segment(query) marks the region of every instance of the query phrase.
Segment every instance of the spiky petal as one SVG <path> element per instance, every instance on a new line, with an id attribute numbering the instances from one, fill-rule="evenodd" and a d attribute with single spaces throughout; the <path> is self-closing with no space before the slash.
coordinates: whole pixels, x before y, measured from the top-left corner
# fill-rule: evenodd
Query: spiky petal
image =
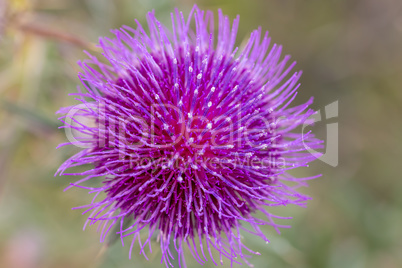
<path id="1" fill-rule="evenodd" d="M 138 238 L 142 253 L 154 234 L 158 236 L 164 262 L 168 267 L 172 255 L 168 244 L 173 243 L 179 255 L 180 263 L 184 263 L 183 247 L 185 243 L 199 263 L 204 263 L 209 255 L 213 262 L 212 250 L 218 251 L 221 259 L 226 256 L 232 263 L 239 263 L 238 257 L 246 262 L 247 252 L 256 254 L 241 242 L 241 231 L 248 231 L 268 241 L 260 229 L 260 225 L 271 225 L 278 231 L 281 226 L 273 222 L 276 217 L 266 208 L 291 204 L 303 206 L 309 198 L 295 191 L 309 178 L 297 179 L 287 173 L 291 169 L 306 165 L 315 158 L 306 151 L 306 146 L 318 149 L 320 142 L 310 133 L 296 133 L 291 131 L 307 122 L 313 111 L 307 107 L 313 102 L 288 108 L 297 93 L 301 72 L 290 73 L 295 63 L 288 64 L 289 56 L 281 57 L 282 47 L 275 44 L 271 48 L 268 33 L 261 35 L 261 29 L 253 31 L 246 45 L 240 49 L 235 47 L 239 17 L 232 22 L 219 11 L 219 23 L 215 40 L 213 13 L 209 11 L 205 12 L 195 6 L 187 19 L 177 10 L 172 15 L 172 30 L 169 30 L 156 19 L 153 12 L 148 14 L 149 35 L 138 22 L 136 30 L 126 26 L 114 31 L 115 38 L 101 38 L 99 43 L 107 63 L 89 54 L 89 59 L 79 63 L 83 71 L 79 75 L 85 90 L 74 93 L 83 104 L 72 115 L 69 109 L 61 109 L 66 126 L 81 134 L 75 136 L 85 148 L 62 165 L 57 173 L 66 175 L 65 170 L 74 166 L 92 164 L 93 168 L 81 173 L 73 173 L 68 175 L 85 175 L 83 179 L 71 185 L 86 189 L 95 194 L 94 202 L 82 207 L 89 213 L 88 224 L 100 223 L 102 242 L 113 226 L 120 226 L 120 237 L 132 236 L 133 244 Z M 83 186 L 84 182 L 100 177 L 104 184 L 97 188 Z M 146 241 L 142 243 L 139 233 L 149 229 Z M 259 219 L 252 214 L 260 210 L 267 219 Z M 104 192 L 106 196 L 99 201 L 95 198 Z M 244 227 L 244 221 L 251 229 Z M 289 180 L 293 186 L 286 185 Z"/>

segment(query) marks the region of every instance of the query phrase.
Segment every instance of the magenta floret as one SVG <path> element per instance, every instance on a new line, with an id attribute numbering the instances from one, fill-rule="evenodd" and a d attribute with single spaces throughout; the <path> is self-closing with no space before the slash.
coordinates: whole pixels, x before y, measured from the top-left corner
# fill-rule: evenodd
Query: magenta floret
<path id="1" fill-rule="evenodd" d="M 132 236 L 133 243 L 138 239 L 145 256 L 144 247 L 151 244 L 151 237 L 156 234 L 162 251 L 162 259 L 168 267 L 171 257 L 171 242 L 179 253 L 180 264 L 184 263 L 183 246 L 187 246 L 197 261 L 203 263 L 210 257 L 214 263 L 212 249 L 235 264 L 249 257 L 245 252 L 256 254 L 241 242 L 240 231 L 251 232 L 265 241 L 269 241 L 260 229 L 260 225 L 271 225 L 279 232 L 280 225 L 274 222 L 274 218 L 282 218 L 269 213 L 269 207 L 291 204 L 304 206 L 309 197 L 297 192 L 297 188 L 305 185 L 306 178 L 294 178 L 287 171 L 307 164 L 315 158 L 305 148 L 319 148 L 322 142 L 309 133 L 298 133 L 293 130 L 306 122 L 313 112 L 309 107 L 313 100 L 295 107 L 288 107 L 296 96 L 301 72 L 290 73 L 295 63 L 288 64 L 289 56 L 281 57 L 282 47 L 275 44 L 271 46 L 268 33 L 262 34 L 260 29 L 254 31 L 243 48 L 234 48 L 239 18 L 230 23 L 228 17 L 219 12 L 219 22 L 215 39 L 213 14 L 209 11 L 205 12 L 195 6 L 187 19 L 177 9 L 172 15 L 172 30 L 169 30 L 156 19 L 153 12 L 148 14 L 149 34 L 137 23 L 136 30 L 126 26 L 113 31 L 115 38 L 101 38 L 99 43 L 106 61 L 89 54 L 89 59 L 79 63 L 83 71 L 78 75 L 85 89 L 74 94 L 82 103 L 73 115 L 67 107 L 61 110 L 66 127 L 75 130 L 75 140 L 65 144 L 79 144 L 83 149 L 60 167 L 57 174 L 84 175 L 83 179 L 70 185 L 90 190 L 95 196 L 93 203 L 82 207 L 90 214 L 87 224 L 100 223 L 101 242 L 114 226 L 119 226 L 121 237 Z M 65 169 L 86 164 L 94 166 L 83 173 L 65 173 Z M 98 188 L 85 186 L 85 181 L 101 178 L 103 185 Z M 139 233 L 148 228 L 148 237 L 145 242 L 141 241 Z M 266 215 L 266 219 L 259 219 L 252 214 L 259 211 Z M 95 198 L 103 192 L 105 197 L 100 201 Z"/>

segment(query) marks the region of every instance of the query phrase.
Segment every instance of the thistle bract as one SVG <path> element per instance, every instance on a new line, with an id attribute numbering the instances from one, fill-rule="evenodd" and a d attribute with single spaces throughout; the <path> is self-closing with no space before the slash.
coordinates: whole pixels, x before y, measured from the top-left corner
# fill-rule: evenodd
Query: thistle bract
<path id="1" fill-rule="evenodd" d="M 241 48 L 235 47 L 239 17 L 231 21 L 219 11 L 218 24 L 215 28 L 212 12 L 200 10 L 195 6 L 186 20 L 177 9 L 171 16 L 172 24 L 170 29 L 161 24 L 151 11 L 147 16 L 149 30 L 145 30 L 138 22 L 135 29 L 126 26 L 112 31 L 114 38 L 101 38 L 99 44 L 103 56 L 96 57 L 88 53 L 89 59 L 79 63 L 82 69 L 79 77 L 83 86 L 74 94 L 82 104 L 60 110 L 65 127 L 74 131 L 74 141 L 65 144 L 79 145 L 84 148 L 60 167 L 58 174 L 85 176 L 71 185 L 89 190 L 95 197 L 93 202 L 82 207 L 89 215 L 87 223 L 92 224 L 98 223 L 102 242 L 111 230 L 116 230 L 121 237 L 132 236 L 132 246 L 137 239 L 145 256 L 145 247 L 156 237 L 162 251 L 162 260 L 167 266 L 171 263 L 172 249 L 177 250 L 180 264 L 184 264 L 183 248 L 187 248 L 198 262 L 203 263 L 209 259 L 216 264 L 212 252 L 218 251 L 221 263 L 224 257 L 237 264 L 254 252 L 243 244 L 241 237 L 242 231 L 248 231 L 268 242 L 267 238 L 259 228 L 263 225 L 271 225 L 279 232 L 280 225 L 274 222 L 276 216 L 269 212 L 269 207 L 291 204 L 303 206 L 309 198 L 295 191 L 309 178 L 294 178 L 287 171 L 307 164 L 315 158 L 305 148 L 320 148 L 320 142 L 310 133 L 298 133 L 293 130 L 305 123 L 314 112 L 308 108 L 312 100 L 300 106 L 290 106 L 297 93 L 301 72 L 290 72 L 295 63 L 288 64 L 289 56 L 281 57 L 282 46 L 270 43 L 270 38 L 259 29 L 252 32 L 249 39 Z M 65 169 L 86 164 L 93 166 L 82 173 L 67 173 Z M 86 185 L 87 180 L 102 180 L 102 185 L 97 188 Z M 261 219 L 254 216 L 258 210 L 267 216 Z M 146 239 L 140 239 L 140 233 L 146 234 Z"/>

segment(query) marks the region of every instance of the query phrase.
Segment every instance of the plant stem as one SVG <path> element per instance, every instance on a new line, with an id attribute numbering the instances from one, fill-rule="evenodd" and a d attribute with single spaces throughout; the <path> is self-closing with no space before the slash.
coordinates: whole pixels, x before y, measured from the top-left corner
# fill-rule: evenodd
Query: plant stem
<path id="1" fill-rule="evenodd" d="M 24 23 L 26 24 L 17 24 L 17 28 L 22 31 L 46 38 L 53 39 L 68 43 L 94 51 L 99 52 L 100 50 L 95 44 L 85 41 L 75 36 L 67 34 L 57 31 L 49 29 L 32 24 L 28 24 Z"/>

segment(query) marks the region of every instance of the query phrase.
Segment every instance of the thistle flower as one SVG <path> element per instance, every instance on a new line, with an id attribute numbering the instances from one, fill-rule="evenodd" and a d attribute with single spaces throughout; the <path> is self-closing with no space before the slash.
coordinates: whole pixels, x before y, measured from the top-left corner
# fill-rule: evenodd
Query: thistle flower
<path id="1" fill-rule="evenodd" d="M 180 265 L 185 264 L 183 248 L 187 248 L 201 265 L 210 258 L 215 265 L 212 251 L 218 251 L 221 263 L 224 256 L 233 263 L 247 262 L 247 253 L 258 254 L 245 246 L 241 238 L 241 231 L 251 232 L 265 241 L 269 241 L 260 229 L 261 225 L 271 225 L 279 232 L 279 227 L 287 227 L 275 223 L 273 219 L 282 218 L 269 212 L 269 206 L 303 205 L 310 198 L 295 191 L 309 178 L 294 178 L 287 171 L 306 165 L 315 158 L 306 151 L 306 147 L 319 148 L 321 143 L 310 132 L 303 134 L 292 131 L 307 121 L 314 112 L 307 107 L 312 103 L 312 99 L 303 105 L 288 107 L 296 96 L 301 72 L 290 74 L 295 62 L 288 65 L 289 56 L 281 57 L 282 47 L 275 44 L 270 47 L 270 38 L 259 29 L 252 32 L 246 44 L 240 48 L 235 47 L 239 16 L 231 23 L 219 10 L 219 24 L 215 33 L 213 12 L 200 10 L 195 6 L 187 19 L 177 10 L 171 15 L 172 29 L 168 29 L 156 19 L 153 12 L 147 14 L 149 33 L 137 22 L 137 29 L 124 26 L 118 30 L 113 30 L 114 38 L 100 38 L 99 45 L 107 62 L 89 54 L 89 59 L 79 63 L 83 71 L 78 75 L 85 89 L 73 94 L 83 103 L 72 114 L 70 108 L 60 109 L 65 127 L 75 130 L 75 138 L 85 148 L 65 162 L 58 170 L 58 174 L 86 176 L 71 186 L 87 189 L 95 195 L 93 202 L 82 207 L 89 216 L 87 221 L 90 225 L 98 223 L 102 242 L 113 227 L 117 226 L 117 234 L 121 237 L 132 237 L 131 249 L 137 238 L 145 257 L 145 246 L 156 236 L 161 248 L 162 260 L 168 267 L 171 263 L 172 249 L 177 250 Z M 93 167 L 82 173 L 65 173 L 66 169 L 91 163 Z M 100 179 L 103 184 L 98 188 L 85 186 L 85 181 Z M 254 213 L 260 211 L 265 215 L 265 219 L 255 218 Z M 139 236 L 148 229 L 145 243 Z"/>

